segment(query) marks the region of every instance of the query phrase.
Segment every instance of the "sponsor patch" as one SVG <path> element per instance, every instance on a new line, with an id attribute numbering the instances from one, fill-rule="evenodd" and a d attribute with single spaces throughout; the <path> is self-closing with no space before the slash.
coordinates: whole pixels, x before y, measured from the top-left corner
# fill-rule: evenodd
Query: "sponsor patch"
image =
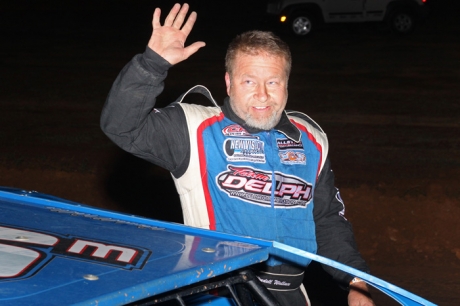
<path id="1" fill-rule="evenodd" d="M 287 138 L 283 138 L 281 139 L 277 139 L 277 145 L 279 150 L 285 150 L 300 149 L 304 149 L 303 144 L 300 140 L 300 142 L 294 142 L 294 141 Z"/>
<path id="2" fill-rule="evenodd" d="M 305 165 L 306 163 L 306 156 L 303 152 L 293 151 L 285 151 L 283 152 L 279 152 L 279 156 L 282 163 L 285 164 L 301 164 Z"/>
<path id="3" fill-rule="evenodd" d="M 241 167 L 229 165 L 227 171 L 220 173 L 216 179 L 220 189 L 227 193 L 230 197 L 240 199 L 255 204 L 263 206 L 271 206 L 271 196 L 273 191 L 274 197 L 274 204 L 275 208 L 295 208 L 300 207 L 305 208 L 312 198 L 312 185 L 298 177 L 286 175 L 281 173 L 275 172 L 275 179 L 272 178 L 272 172 L 257 170 L 250 167 Z"/>
<path id="4" fill-rule="evenodd" d="M 344 202 L 342 198 L 341 197 L 340 191 L 337 189 L 336 188 L 337 192 L 336 195 L 336 199 L 341 203 L 342 203 L 343 206 L 344 204 Z"/>
<path id="5" fill-rule="evenodd" d="M 264 143 L 258 139 L 250 138 L 230 138 L 225 140 L 224 145 L 224 151 L 227 157 L 227 161 L 236 162 L 240 162 L 244 161 L 258 163 L 265 163 L 265 158 Z"/>
<path id="6" fill-rule="evenodd" d="M 343 210 L 339 211 L 339 215 L 345 219 L 346 220 L 347 220 L 345 216 L 345 206 L 344 202 L 341 197 L 339 190 L 336 187 L 337 192 L 336 194 L 336 198 L 342 205 L 342 209 Z"/>
<path id="7" fill-rule="evenodd" d="M 234 124 L 227 126 L 221 130 L 224 136 L 231 136 L 236 137 L 240 136 L 251 137 L 252 135 L 247 132 L 244 128 L 237 124 Z"/>

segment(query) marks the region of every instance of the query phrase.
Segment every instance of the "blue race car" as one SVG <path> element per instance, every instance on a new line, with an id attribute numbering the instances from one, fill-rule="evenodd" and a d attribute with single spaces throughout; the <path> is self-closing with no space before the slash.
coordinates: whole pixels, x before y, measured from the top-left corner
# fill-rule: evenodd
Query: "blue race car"
<path id="1" fill-rule="evenodd" d="M 436 305 L 417 296 L 373 276 L 325 258 L 279 243 L 199 229 L 91 207 L 35 192 L 0 187 L 0 305 L 154 305 L 174 300 L 181 305 L 255 305 L 280 305 L 247 267 L 267 260 L 270 255 L 281 256 L 298 264 L 311 260 L 337 268 L 356 276 L 388 295 L 403 305 Z M 213 295 L 216 290 L 227 293 L 224 295 Z"/>

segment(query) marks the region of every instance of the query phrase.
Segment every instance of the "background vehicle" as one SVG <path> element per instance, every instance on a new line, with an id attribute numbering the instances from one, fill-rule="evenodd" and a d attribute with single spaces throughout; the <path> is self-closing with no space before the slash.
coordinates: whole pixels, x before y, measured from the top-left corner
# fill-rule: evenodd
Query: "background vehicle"
<path id="1" fill-rule="evenodd" d="M 277 18 L 277 21 L 287 25 L 289 29 L 294 35 L 301 36 L 305 36 L 316 30 L 318 26 L 324 23 L 349 23 L 372 22 L 384 22 L 395 32 L 401 34 L 406 34 L 411 32 L 414 28 L 416 23 L 427 15 L 427 0 L 269 0 L 267 7 L 267 13 L 272 16 Z"/>

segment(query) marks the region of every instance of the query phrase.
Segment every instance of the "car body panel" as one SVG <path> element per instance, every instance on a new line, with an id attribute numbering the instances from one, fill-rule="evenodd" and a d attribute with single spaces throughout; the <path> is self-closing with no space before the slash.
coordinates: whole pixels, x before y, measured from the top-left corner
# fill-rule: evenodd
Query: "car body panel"
<path id="1" fill-rule="evenodd" d="M 279 21 L 281 16 L 285 16 L 284 23 L 289 23 L 292 18 L 303 12 L 314 13 L 323 23 L 347 23 L 370 22 L 384 21 L 397 9 L 404 9 L 411 12 L 417 19 L 425 18 L 428 12 L 428 8 L 424 0 L 278 0 L 271 0 L 267 5 L 266 11 L 269 16 L 276 16 Z"/>
<path id="2" fill-rule="evenodd" d="M 157 296 L 164 293 L 235 271 L 266 260 L 271 255 L 279 256 L 301 265 L 311 260 L 335 267 L 358 277 L 405 305 L 435 305 L 428 301 L 373 276 L 320 256 L 299 250 L 280 243 L 222 233 L 95 208 L 34 192 L 8 188 L 0 188 L 0 278 L 0 305 L 122 305 Z M 199 296 L 193 304 L 231 305 L 231 301 L 220 298 L 203 298 Z"/>

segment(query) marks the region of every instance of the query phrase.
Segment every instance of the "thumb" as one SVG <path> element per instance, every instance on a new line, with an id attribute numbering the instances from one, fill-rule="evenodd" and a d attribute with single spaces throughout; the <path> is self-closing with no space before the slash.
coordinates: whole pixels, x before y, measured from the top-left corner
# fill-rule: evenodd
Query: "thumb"
<path id="1" fill-rule="evenodd" d="M 189 57 L 198 51 L 198 50 L 206 45 L 204 42 L 200 41 L 198 42 L 196 42 L 190 45 L 185 48 L 184 47 L 185 58 L 187 58 Z"/>

